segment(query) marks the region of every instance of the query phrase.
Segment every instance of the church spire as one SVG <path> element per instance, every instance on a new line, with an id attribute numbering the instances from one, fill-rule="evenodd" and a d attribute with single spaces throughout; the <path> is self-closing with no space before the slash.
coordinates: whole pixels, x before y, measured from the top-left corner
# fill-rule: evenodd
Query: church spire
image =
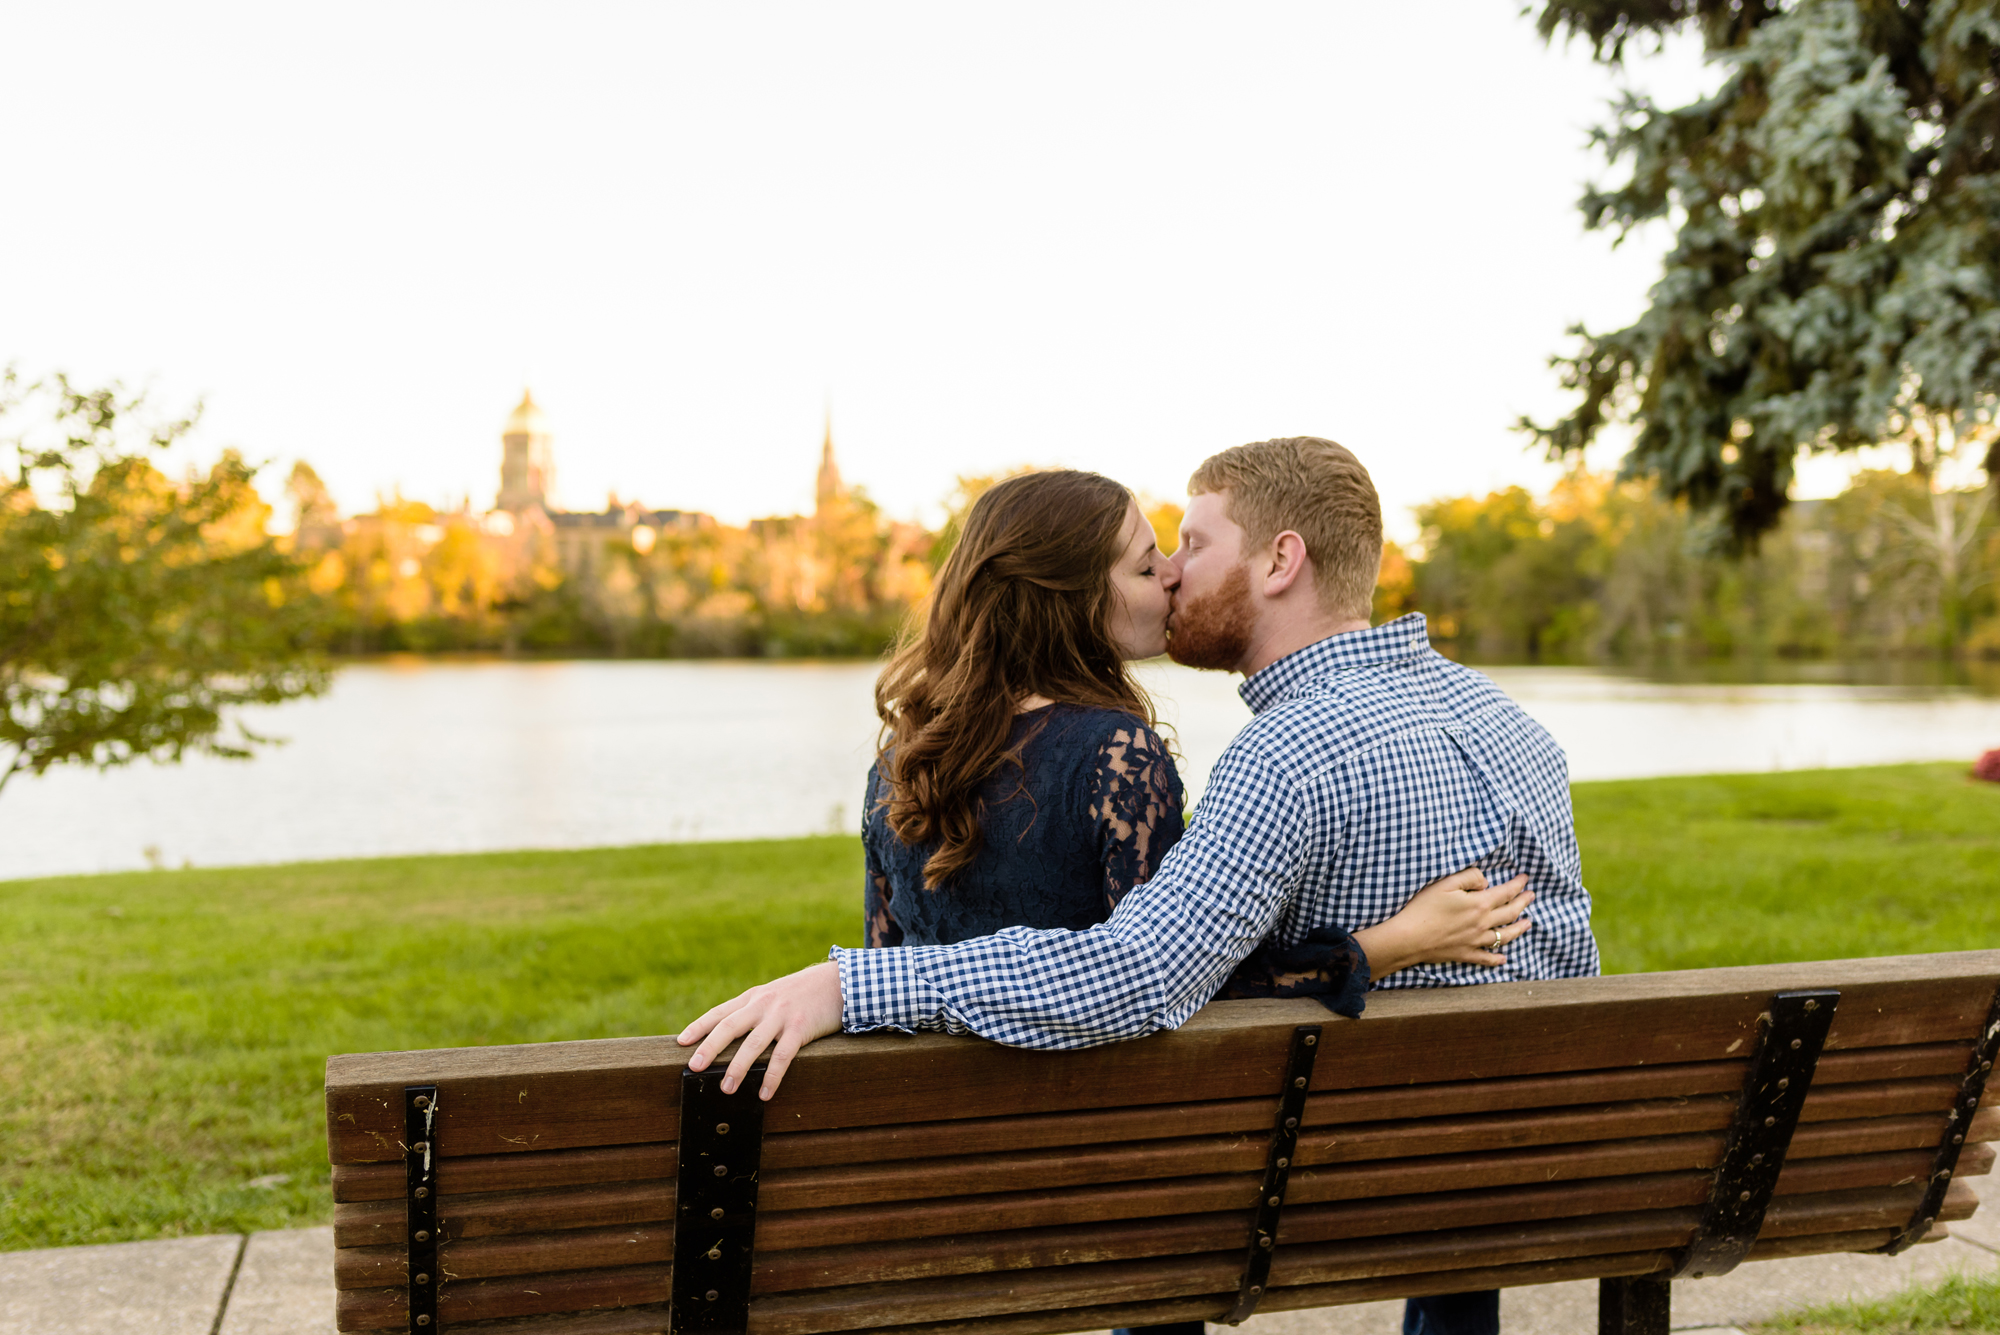
<path id="1" fill-rule="evenodd" d="M 835 458 L 831 425 L 830 406 L 826 414 L 822 456 L 817 477 L 816 496 L 816 513 L 825 511 L 831 503 L 841 499 L 846 492 Z"/>

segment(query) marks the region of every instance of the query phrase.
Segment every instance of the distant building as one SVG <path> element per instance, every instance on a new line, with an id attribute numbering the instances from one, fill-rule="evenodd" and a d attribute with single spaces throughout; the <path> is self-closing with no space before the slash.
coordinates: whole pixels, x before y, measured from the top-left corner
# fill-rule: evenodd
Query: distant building
<path id="1" fill-rule="evenodd" d="M 566 573 L 590 577 L 600 569 L 609 548 L 623 545 L 645 554 L 667 532 L 691 532 L 715 524 L 711 516 L 697 512 L 649 509 L 637 501 L 621 501 L 614 493 L 602 512 L 573 512 L 552 508 L 550 501 L 554 481 L 553 440 L 544 412 L 527 391 L 502 428 L 501 485 L 487 530 L 504 535 L 546 532 L 554 539 L 557 563 Z"/>
<path id="2" fill-rule="evenodd" d="M 545 415 L 525 389 L 523 398 L 507 419 L 502 432 L 503 451 L 500 486 L 495 508 L 517 515 L 532 507 L 546 508 L 554 483 L 552 440 Z"/>
<path id="3" fill-rule="evenodd" d="M 826 419 L 822 456 L 817 477 L 815 500 L 815 514 L 823 514 L 846 497 L 846 490 L 835 459 L 830 412 Z"/>

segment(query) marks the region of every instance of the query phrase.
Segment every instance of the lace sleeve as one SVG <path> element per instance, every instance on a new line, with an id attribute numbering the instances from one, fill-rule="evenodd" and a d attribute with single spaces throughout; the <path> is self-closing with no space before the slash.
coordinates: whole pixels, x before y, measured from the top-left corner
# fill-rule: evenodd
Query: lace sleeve
<path id="1" fill-rule="evenodd" d="M 863 837 L 865 866 L 864 879 L 864 947 L 900 947 L 904 941 L 904 931 L 893 915 L 890 905 L 894 890 L 878 855 L 877 836 L 881 829 L 882 815 L 875 809 L 878 798 L 876 771 L 871 768 L 864 804 Z"/>
<path id="2" fill-rule="evenodd" d="M 1114 730 L 1099 747 L 1092 779 L 1091 815 L 1097 827 L 1106 902 L 1112 908 L 1133 887 L 1150 879 L 1183 831 L 1184 792 L 1176 767 L 1163 741 L 1149 728 L 1137 721 Z"/>
<path id="3" fill-rule="evenodd" d="M 1352 936 L 1337 926 L 1312 928 L 1304 940 L 1291 947 L 1280 947 L 1267 938 L 1238 967 L 1218 994 L 1218 1000 L 1264 997 L 1313 997 L 1335 1013 L 1357 1019 L 1363 1011 L 1371 974 L 1366 956 Z"/>

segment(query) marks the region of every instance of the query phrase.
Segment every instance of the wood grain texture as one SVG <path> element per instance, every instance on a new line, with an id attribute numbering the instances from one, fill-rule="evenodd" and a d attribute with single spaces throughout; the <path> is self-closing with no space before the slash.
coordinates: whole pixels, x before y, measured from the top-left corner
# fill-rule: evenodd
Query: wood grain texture
<path id="1" fill-rule="evenodd" d="M 1262 1166 L 1267 1136 L 1189 1138 L 1065 1152 L 1007 1153 L 799 1170 L 773 1169 L 767 1177 L 765 1203 L 772 1208 L 823 1206 L 1256 1169 Z M 1298 1161 L 1303 1165 L 1449 1152 L 1476 1153 L 1533 1145 L 1726 1127 L 1734 1114 L 1734 1096 L 1709 1096 L 1495 1115 L 1367 1123 L 1337 1132 L 1316 1130 L 1302 1137 Z M 444 1159 L 440 1166 L 440 1191 L 450 1198 L 475 1193 L 664 1178 L 675 1169 L 674 1146 L 652 1145 Z M 1845 1112 L 1947 1106 L 1957 1089 L 1956 1081 L 1917 1080 L 1836 1087 L 1807 1101 L 1806 1121 L 1824 1121 Z M 399 1164 L 342 1165 L 333 1171 L 336 1202 L 400 1201 L 404 1177 Z M 1896 1124 L 1902 1139 L 1873 1148 L 1907 1148 L 1935 1142 L 1942 1117 Z M 1808 1135 L 1797 1152 L 1801 1157 L 1854 1150 Z M 770 1142 L 839 1140 L 841 1133 L 806 1133 Z M 1842 1124 L 1836 1134 L 1852 1139 L 1855 1127 Z M 1258 1102 L 1267 1128 L 1271 1113 Z"/>
<path id="2" fill-rule="evenodd" d="M 437 1169 L 438 1191 L 451 1195 L 673 1178 L 677 1167 L 676 1148 L 671 1142 L 548 1152 L 440 1158 Z M 333 1197 L 336 1203 L 401 1199 L 406 1189 L 404 1165 L 397 1163 L 343 1164 L 332 1168 Z"/>
<path id="3" fill-rule="evenodd" d="M 896 1327 L 915 1323 L 1011 1314 L 1025 1307 L 1067 1307 L 1106 1297 L 1115 1302 L 1138 1302 L 1194 1296 L 1224 1290 L 1241 1270 L 1240 1248 L 1160 1260 L 1058 1266 L 1033 1270 L 856 1286 L 769 1297 L 753 1303 L 754 1325 L 775 1335 Z M 1277 1254 L 1272 1269 L 1272 1289 L 1528 1264 L 1683 1245 L 1699 1220 L 1699 1208 L 1595 1216 L 1522 1226 L 1445 1230 L 1383 1238 L 1288 1246 Z M 1820 1209 L 1814 1220 L 1824 1232 L 1846 1237 L 1883 1213 L 1879 1202 Z M 1772 1244 L 1802 1254 L 1815 1248 L 1813 1235 L 1803 1233 Z"/>
<path id="4" fill-rule="evenodd" d="M 441 1268 L 449 1280 L 490 1278 L 620 1266 L 671 1264 L 673 1231 L 671 1222 L 635 1228 L 579 1228 L 557 1232 L 480 1237 L 447 1244 Z M 407 1284 L 407 1249 L 398 1246 L 337 1248 L 335 1255 L 335 1277 L 337 1289 L 356 1289 Z"/>
<path id="5" fill-rule="evenodd" d="M 837 1242 L 874 1242 L 1173 1215 L 1249 1209 L 1259 1183 L 1255 1176 L 1234 1175 L 1078 1188 L 1058 1193 L 1025 1192 L 839 1210 L 773 1213 L 759 1220 L 759 1253 Z M 1636 1146 L 1611 1144 L 1582 1151 L 1526 1151 L 1500 1162 L 1480 1156 L 1411 1160 L 1293 1172 L 1287 1196 L 1286 1218 L 1305 1205 L 1579 1182 L 1714 1168 L 1723 1142 L 1719 1137 L 1671 1137 Z M 1787 1164 L 1776 1190 L 1782 1195 L 1898 1185 L 1928 1173 L 1928 1151 L 1826 1158 Z"/>
<path id="6" fill-rule="evenodd" d="M 1423 1286 L 1426 1293 L 1556 1282 L 1609 1274 L 1649 1274 L 1664 1269 L 1667 1253 L 1647 1253 L 1461 1272 L 1413 1280 L 1362 1281 L 1347 1285 L 1319 1286 L 1269 1292 L 1258 1310 L 1273 1312 L 1369 1301 L 1403 1294 L 1407 1286 Z M 973 1320 L 930 1323 L 893 1327 L 898 1335 L 1053 1335 L 1058 1332 L 1095 1331 L 1119 1325 L 1142 1325 L 1201 1319 L 1219 1321 L 1235 1298 L 1233 1287 L 1228 1293 L 1144 1303 L 1111 1304 Z M 753 1309 L 750 1328 L 752 1335 L 771 1335 Z"/>
<path id="7" fill-rule="evenodd" d="M 1324 1026 L 1265 1310 L 1488 1284 L 1483 1275 L 1652 1273 L 1695 1226 L 1771 992 L 1805 986 L 1839 987 L 1843 999 L 1755 1257 L 1879 1247 L 1916 1207 L 1977 1025 L 2000 978 L 2000 951 L 1381 994 L 1360 1022 L 1333 1021 L 1313 1002 L 1216 1003 L 1177 1032 L 1084 1052 L 1038 1053 L 934 1035 L 839 1038 L 809 1048 L 768 1110 L 751 1328 L 760 1335 L 1077 1329 L 1046 1323 L 1084 1312 L 1125 1324 L 1219 1314 L 1234 1290 L 1249 1207 L 1260 1185 L 1280 1069 L 1297 1023 Z M 681 1048 L 666 1038 L 333 1058 L 327 1085 L 341 1329 L 385 1329 L 403 1325 L 402 1086 L 438 1083 L 444 1324 L 500 1322 L 527 1335 L 616 1335 L 660 1328 L 669 1275 Z M 1961 1178 L 1991 1170 L 2000 1117 L 1989 1107 L 1967 1124 Z M 1976 1198 L 1954 1182 L 1940 1223 L 1966 1217 Z"/>
<path id="8" fill-rule="evenodd" d="M 1510 1282 L 1543 1282 L 1549 1267 L 1582 1267 L 1565 1273 L 1586 1277 L 1631 1265 L 1630 1256 L 1596 1254 L 1603 1241 L 1648 1236 L 1647 1230 L 1692 1228 L 1693 1209 L 1621 1214 L 1582 1210 L 1568 1225 L 1556 1229 L 1435 1231 L 1421 1238 L 1394 1237 L 1359 1246 L 1348 1238 L 1326 1249 L 1290 1248 L 1287 1266 L 1274 1269 L 1272 1298 L 1289 1295 L 1271 1310 L 1288 1310 L 1306 1295 L 1332 1296 L 1337 1285 L 1403 1284 L 1398 1293 L 1487 1286 L 1484 1277 L 1503 1272 Z M 1922 1190 L 1915 1186 L 1887 1191 L 1837 1193 L 1775 1202 L 1754 1256 L 1809 1255 L 1879 1244 L 1906 1220 Z M 651 1305 L 625 1313 L 521 1318 L 480 1325 L 481 1335 L 622 1335 L 662 1329 L 663 1307 Z M 391 1325 L 400 1311 L 393 1291 L 382 1291 L 371 1305 L 349 1299 L 342 1329 L 364 1329 L 357 1321 L 373 1317 L 377 1329 Z M 1171 1306 L 1125 1304 L 1091 1320 L 1152 1320 L 1201 1314 L 1185 1305 L 1202 1299 L 1166 1299 Z M 894 1325 L 899 1332 L 954 1329 L 993 1331 L 1017 1328 L 1002 1323 L 1047 1321 L 1048 1314 Z M 797 1312 L 758 1303 L 751 1329 L 762 1332 L 798 1330 Z M 1954 1184 L 1939 1215 L 1945 1222 L 1969 1217 L 1978 1200 L 1964 1184 Z M 1581 1254 L 1550 1260 L 1491 1264 L 1509 1249 L 1565 1248 Z M 525 1298 L 547 1297 L 547 1275 L 520 1278 Z M 513 1305 L 494 1285 L 481 1294 L 482 1311 Z M 1343 1274 L 1345 1279 L 1295 1284 L 1282 1282 L 1290 1275 Z M 1176 1227 L 1175 1221 L 1145 1221 L 1134 1230 L 1153 1230 Z M 1344 1301 L 1360 1301 L 1371 1288 L 1348 1287 Z M 1091 1258 L 1078 1254 L 1048 1264 L 1075 1265 Z M 1419 1281 L 1410 1266 L 1438 1265 Z M 1455 1270 L 1453 1263 L 1470 1258 L 1482 1264 Z M 1199 1233 L 1182 1233 L 1177 1240 L 1199 1242 Z M 877 1292 L 907 1287 L 876 1283 Z M 1236 1218 L 1230 1231 L 1240 1234 L 1242 1219 Z M 502 1246 L 531 1241 L 507 1239 Z"/>
<path id="9" fill-rule="evenodd" d="M 670 1316 L 667 1303 L 643 1305 L 608 1311 L 563 1313 L 514 1318 L 491 1319 L 458 1328 L 481 1335 L 667 1335 Z M 392 1327 L 400 1332 L 404 1326 Z"/>
<path id="10" fill-rule="evenodd" d="M 524 1192 L 505 1192 L 457 1197 L 439 1194 L 439 1228 L 449 1256 L 450 1243 L 462 1239 L 577 1228 L 624 1226 L 672 1221 L 675 1186 L 673 1180 L 608 1184 Z M 403 1246 L 407 1207 L 401 1200 L 336 1204 L 334 1212 L 335 1247 Z"/>
<path id="11" fill-rule="evenodd" d="M 794 1192 L 783 1174 L 772 1174 L 764 1190 L 759 1253 L 836 1244 L 1094 1223 L 1115 1219 L 1248 1209 L 1256 1190 L 1264 1151 L 1241 1152 L 1242 1171 L 1100 1185 L 1090 1183 L 1092 1156 L 1079 1156 L 1075 1174 L 1082 1186 L 1029 1177 L 1027 1188 L 908 1201 L 872 1201 L 854 1207 L 827 1206 L 823 1194 Z M 1295 1171 L 1287 1205 L 1461 1192 L 1473 1181 L 1485 1190 L 1712 1168 L 1722 1152 L 1723 1134 L 1719 1132 L 1305 1167 Z M 662 1222 L 672 1218 L 673 1183 L 658 1181 L 440 1197 L 440 1219 L 452 1242 L 480 1237 Z M 1870 1119 L 1801 1128 L 1780 1191 L 1832 1190 L 1839 1186 L 1885 1185 L 1928 1172 L 1930 1150 L 1943 1133 L 1943 1117 Z M 403 1201 L 346 1202 L 335 1207 L 335 1246 L 400 1246 L 405 1215 Z M 1961 1155 L 1961 1173 L 1976 1174 L 1991 1153 L 1976 1144 Z M 1132 1152 L 1142 1158 L 1174 1142 L 1143 1143 Z M 1137 1174 L 1144 1165 L 1115 1170 Z"/>
<path id="12" fill-rule="evenodd" d="M 1967 1143 L 2000 1141 L 2000 1106 L 1995 1106 L 2000 1100 L 1995 1094 L 2000 1091 L 2000 1082 L 1990 1082 L 1981 1105 L 1967 1126 Z"/>
<path id="13" fill-rule="evenodd" d="M 838 1246 L 767 1253 L 759 1258 L 754 1294 L 816 1288 L 1226 1249 L 1246 1236 L 1249 1214 L 1225 1212 L 1069 1228 L 1033 1229 L 887 1244 Z M 1697 1207 L 1706 1202 L 1712 1180 L 1705 1173 L 1684 1173 L 1545 1187 L 1527 1187 L 1288 1209 L 1281 1218 L 1280 1248 L 1315 1242 L 1664 1209 Z M 1779 1198 L 1767 1215 L 1764 1236 L 1776 1237 L 1823 1231 L 1828 1213 L 1887 1227 L 1906 1221 L 1920 1199 L 1920 1188 L 1908 1186 Z M 1961 1195 L 1967 1214 L 1974 1199 L 1968 1189 Z"/>
<path id="14" fill-rule="evenodd" d="M 941 1035 L 836 1037 L 804 1050 L 765 1116 L 772 1133 L 1234 1098 L 1275 1090 L 1292 1026 L 1309 1022 L 1326 1026 L 1313 1088 L 1341 1090 L 1736 1059 L 1753 1043 L 1756 1018 L 1773 991 L 1826 985 L 1844 992 L 1829 1042 L 1830 1051 L 1970 1040 L 2000 979 L 2000 950 L 1377 994 L 1360 1021 L 1334 1020 L 1310 1000 L 1213 1002 L 1178 1031 L 1080 1052 L 1031 1052 Z M 398 1157 L 400 1089 L 415 1082 L 440 1085 L 440 1151 L 450 1157 L 669 1140 L 687 1050 L 665 1037 L 336 1057 L 327 1062 L 329 1152 L 334 1163 L 381 1162 Z"/>
<path id="15" fill-rule="evenodd" d="M 488 1319 L 638 1307 L 670 1301 L 670 1266 L 656 1265 L 596 1269 L 502 1279 L 448 1281 L 439 1291 L 439 1323 L 447 1333 L 458 1323 Z M 339 1330 L 408 1329 L 406 1294 L 402 1288 L 343 1290 L 337 1296 L 336 1317 Z"/>
<path id="16" fill-rule="evenodd" d="M 1263 1133 L 1269 1129 L 1276 1104 L 1274 1097 L 925 1123 L 771 1135 L 766 1141 L 765 1162 L 772 1169 L 954 1157 L 965 1154 L 1126 1142 L 1232 1132 Z M 1462 1083 L 1318 1093 L 1307 1103 L 1304 1126 L 1351 1126 L 1361 1123 L 1740 1092 L 1748 1061 L 1727 1061 Z M 1809 1121 L 1944 1108 L 1969 1050 L 1965 1044 L 1933 1044 L 1832 1054 L 1823 1061 L 1802 1118 Z"/>

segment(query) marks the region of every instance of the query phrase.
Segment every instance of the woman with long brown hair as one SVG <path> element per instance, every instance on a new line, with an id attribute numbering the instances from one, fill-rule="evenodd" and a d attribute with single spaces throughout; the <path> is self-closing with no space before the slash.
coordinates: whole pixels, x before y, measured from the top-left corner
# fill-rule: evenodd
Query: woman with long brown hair
<path id="1" fill-rule="evenodd" d="M 1180 833 L 1184 790 L 1153 722 L 1153 708 L 1126 664 L 1164 652 L 1173 575 L 1127 489 L 1095 473 L 1062 470 L 1021 475 L 998 483 L 975 501 L 917 625 L 877 681 L 876 702 L 884 726 L 877 763 L 869 777 L 864 836 L 868 854 L 867 939 L 870 945 L 949 943 L 1014 926 L 1082 929 L 1104 920 L 1125 891 L 1146 879 Z"/>

